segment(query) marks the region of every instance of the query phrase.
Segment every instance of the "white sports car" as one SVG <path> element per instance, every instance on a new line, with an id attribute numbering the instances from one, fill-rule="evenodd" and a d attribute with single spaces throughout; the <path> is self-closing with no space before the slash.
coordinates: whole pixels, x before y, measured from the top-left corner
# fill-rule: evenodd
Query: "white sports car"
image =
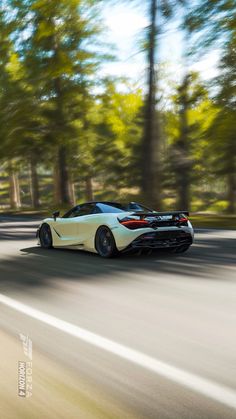
<path id="1" fill-rule="evenodd" d="M 194 234 L 192 226 L 187 217 L 189 214 L 185 211 L 159 212 L 154 211 L 140 204 L 133 202 L 126 205 L 114 202 L 90 202 L 76 206 L 61 217 L 58 211 L 53 213 L 53 217 L 44 220 L 37 231 L 37 237 L 42 248 L 65 247 L 84 250 L 96 253 L 103 257 L 111 257 L 120 252 L 135 250 L 146 250 L 150 251 L 159 248 L 168 248 L 171 252 L 180 253 L 184 252 L 189 248 L 193 241 Z"/>

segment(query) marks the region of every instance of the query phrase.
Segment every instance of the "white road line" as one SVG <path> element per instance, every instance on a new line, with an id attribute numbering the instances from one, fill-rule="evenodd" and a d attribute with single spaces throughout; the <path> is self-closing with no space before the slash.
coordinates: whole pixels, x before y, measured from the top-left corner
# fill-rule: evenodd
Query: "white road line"
<path id="1" fill-rule="evenodd" d="M 57 329 L 84 341 L 96 347 L 118 356 L 150 371 L 188 388 L 225 405 L 236 410 L 236 392 L 232 389 L 196 375 L 166 363 L 123 345 L 82 328 L 35 309 L 16 300 L 10 298 L 0 293 L 0 303 L 26 315 L 30 317 L 38 320 Z"/>

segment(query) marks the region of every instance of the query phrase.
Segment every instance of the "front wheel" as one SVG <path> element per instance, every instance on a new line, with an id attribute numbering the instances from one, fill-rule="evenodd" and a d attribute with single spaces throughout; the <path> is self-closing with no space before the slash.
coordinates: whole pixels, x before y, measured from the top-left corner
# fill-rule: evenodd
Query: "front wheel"
<path id="1" fill-rule="evenodd" d="M 115 240 L 113 235 L 111 231 L 108 227 L 104 226 L 101 226 L 97 231 L 95 239 L 95 247 L 99 255 L 103 257 L 108 258 L 115 256 L 118 252 L 116 246 Z"/>
<path id="2" fill-rule="evenodd" d="M 39 236 L 40 244 L 42 248 L 48 249 L 53 247 L 51 230 L 49 225 L 47 224 L 43 224 L 41 228 L 40 227 Z"/>

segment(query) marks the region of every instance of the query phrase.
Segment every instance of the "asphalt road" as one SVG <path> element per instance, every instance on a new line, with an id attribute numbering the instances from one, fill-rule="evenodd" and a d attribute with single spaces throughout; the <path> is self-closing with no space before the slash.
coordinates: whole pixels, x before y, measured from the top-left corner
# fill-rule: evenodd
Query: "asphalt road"
<path id="1" fill-rule="evenodd" d="M 0 334 L 1 338 L 0 381 L 0 410 L 3 418 L 87 418 L 170 418 L 177 419 L 202 418 L 223 419 L 236 418 L 236 232 L 223 230 L 200 230 L 196 233 L 195 243 L 185 255 L 167 255 L 161 252 L 148 256 L 123 256 L 110 260 L 104 260 L 96 255 L 70 250 L 45 250 L 38 247 L 34 237 L 38 221 L 4 219 L 0 217 Z M 16 396 L 17 378 L 17 363 L 22 357 L 19 333 L 28 335 L 33 343 L 33 394 L 31 398 L 23 400 Z"/>

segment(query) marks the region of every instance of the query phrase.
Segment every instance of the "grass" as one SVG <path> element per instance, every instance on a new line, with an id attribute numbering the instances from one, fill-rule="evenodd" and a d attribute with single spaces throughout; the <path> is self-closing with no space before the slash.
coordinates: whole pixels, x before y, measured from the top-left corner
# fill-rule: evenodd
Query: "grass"
<path id="1" fill-rule="evenodd" d="M 197 214 L 196 213 L 192 215 L 190 213 L 190 219 L 195 229 L 196 228 L 208 228 L 227 229 L 236 229 L 236 215 L 214 214 L 205 213 Z"/>

